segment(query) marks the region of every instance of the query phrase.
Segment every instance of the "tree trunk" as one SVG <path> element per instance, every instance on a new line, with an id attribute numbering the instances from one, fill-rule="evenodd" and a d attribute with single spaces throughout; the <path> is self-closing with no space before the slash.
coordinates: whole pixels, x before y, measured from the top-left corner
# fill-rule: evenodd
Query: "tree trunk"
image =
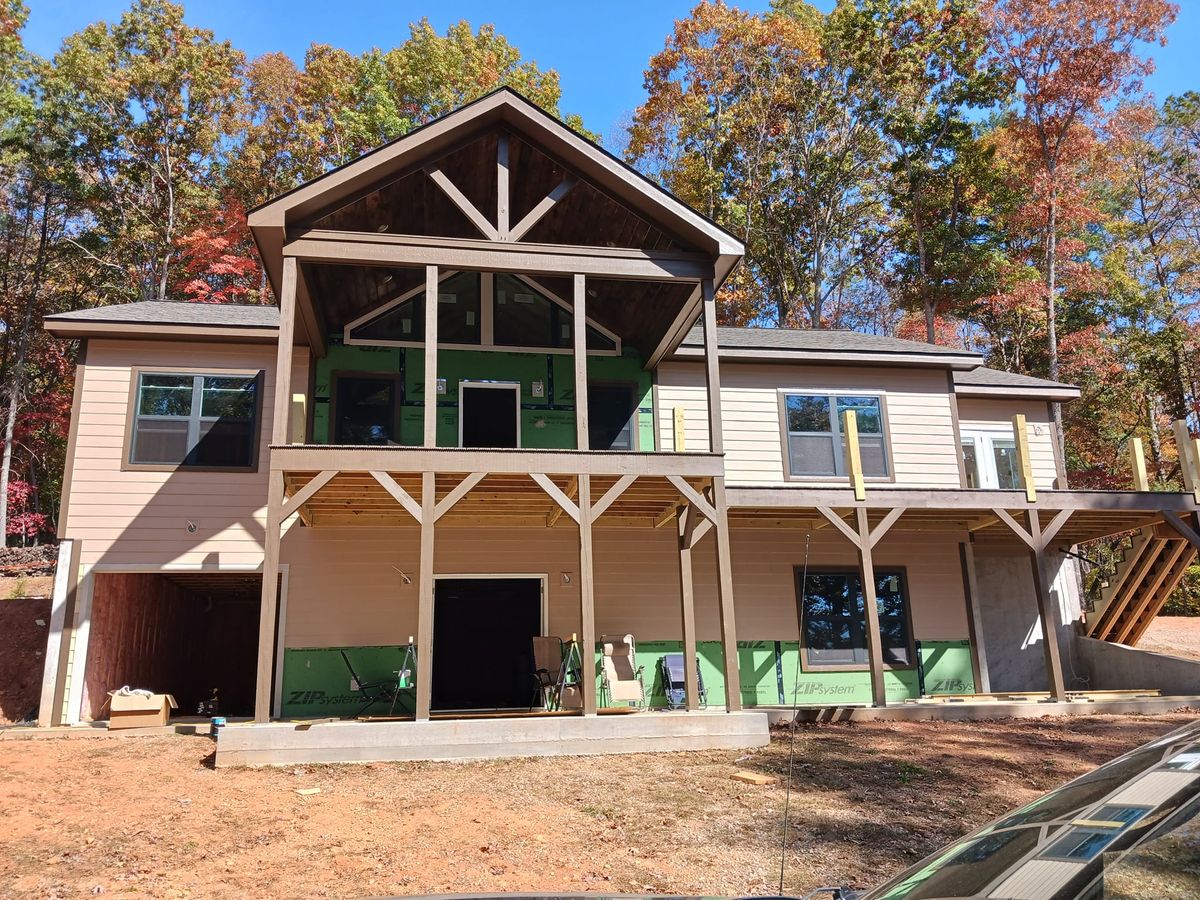
<path id="1" fill-rule="evenodd" d="M 1055 173 L 1051 170 L 1051 181 L 1046 242 L 1047 332 L 1047 347 L 1049 376 L 1052 381 L 1059 381 L 1059 365 L 1057 341 L 1056 300 L 1057 189 L 1054 183 Z M 1061 402 L 1053 401 L 1051 407 L 1055 439 L 1065 460 L 1065 449 L 1062 420 Z"/>

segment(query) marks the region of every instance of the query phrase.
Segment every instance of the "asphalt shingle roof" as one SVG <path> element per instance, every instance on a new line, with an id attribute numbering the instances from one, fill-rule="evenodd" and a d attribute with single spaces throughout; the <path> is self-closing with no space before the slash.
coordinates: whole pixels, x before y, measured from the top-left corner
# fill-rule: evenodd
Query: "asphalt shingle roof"
<path id="1" fill-rule="evenodd" d="M 133 303 L 94 307 L 46 316 L 48 322 L 66 321 L 117 324 L 142 324 L 248 327 L 279 327 L 279 312 L 276 306 L 203 303 L 176 301 L 143 301 Z"/>
<path id="2" fill-rule="evenodd" d="M 718 326 L 717 330 L 718 346 L 730 348 L 791 351 L 800 352 L 868 352 L 955 356 L 960 357 L 978 355 L 960 349 L 847 330 L 726 327 Z M 701 346 L 703 342 L 702 329 L 698 326 L 687 333 L 682 346 Z"/>
<path id="3" fill-rule="evenodd" d="M 1008 387 L 1028 389 L 1032 388 L 1073 389 L 1072 385 L 997 369 L 981 366 L 973 370 L 953 372 L 955 386 L 993 387 L 1000 388 Z"/>

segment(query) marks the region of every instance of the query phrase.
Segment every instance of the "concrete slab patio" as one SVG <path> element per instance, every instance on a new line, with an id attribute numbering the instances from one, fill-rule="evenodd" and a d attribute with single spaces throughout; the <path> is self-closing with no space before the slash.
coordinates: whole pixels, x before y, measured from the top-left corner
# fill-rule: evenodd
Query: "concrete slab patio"
<path id="1" fill-rule="evenodd" d="M 218 733 L 215 764 L 219 767 L 400 760 L 460 760 L 531 756 L 565 756 L 762 747 L 769 743 L 768 715 L 764 712 L 701 711 L 589 717 L 480 718 L 422 721 L 357 721 L 283 722 L 229 725 Z"/>

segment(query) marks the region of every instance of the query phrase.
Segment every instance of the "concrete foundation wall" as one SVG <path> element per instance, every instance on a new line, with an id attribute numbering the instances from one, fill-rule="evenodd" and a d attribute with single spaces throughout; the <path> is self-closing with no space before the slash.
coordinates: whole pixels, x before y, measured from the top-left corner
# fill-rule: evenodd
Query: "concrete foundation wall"
<path id="1" fill-rule="evenodd" d="M 1088 672 L 1092 690 L 1157 689 L 1168 695 L 1189 695 L 1200 693 L 1200 661 L 1171 656 L 1080 636 L 1075 637 L 1075 659 Z"/>

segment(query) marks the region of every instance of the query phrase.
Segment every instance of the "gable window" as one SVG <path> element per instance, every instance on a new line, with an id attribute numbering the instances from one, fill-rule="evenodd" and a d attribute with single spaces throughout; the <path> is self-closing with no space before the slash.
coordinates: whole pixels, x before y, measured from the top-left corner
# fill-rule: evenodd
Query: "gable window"
<path id="1" fill-rule="evenodd" d="M 961 440 L 963 457 L 968 489 L 989 489 L 1016 490 L 1022 487 L 1019 461 L 1014 439 L 990 436 L 981 432 L 963 434 Z"/>
<path id="2" fill-rule="evenodd" d="M 789 477 L 847 477 L 844 426 L 844 413 L 855 411 L 864 476 L 886 477 L 890 474 L 884 427 L 885 414 L 882 398 L 877 395 L 790 393 L 783 394 L 783 412 Z"/>
<path id="3" fill-rule="evenodd" d="M 438 344 L 443 345 L 569 353 L 573 346 L 573 313 L 570 305 L 529 278 L 501 273 L 451 272 L 440 278 L 438 296 Z M 421 346 L 425 335 L 424 309 L 425 297 L 423 285 L 345 325 L 345 342 L 350 345 Z M 587 351 L 597 355 L 620 355 L 621 347 L 618 337 L 589 319 L 586 328 Z"/>
<path id="4" fill-rule="evenodd" d="M 130 465 L 175 468 L 236 469 L 249 470 L 256 466 L 261 373 L 227 373 L 199 374 L 138 371 L 136 375 L 132 432 L 127 459 Z"/>
<path id="5" fill-rule="evenodd" d="M 797 585 L 802 651 L 807 669 L 864 669 L 869 667 L 866 615 L 860 575 L 857 570 L 809 570 L 806 576 L 797 570 Z M 878 569 L 876 573 L 876 592 L 883 660 L 886 665 L 904 667 L 913 665 L 914 653 L 909 622 L 909 606 L 903 570 Z"/>

